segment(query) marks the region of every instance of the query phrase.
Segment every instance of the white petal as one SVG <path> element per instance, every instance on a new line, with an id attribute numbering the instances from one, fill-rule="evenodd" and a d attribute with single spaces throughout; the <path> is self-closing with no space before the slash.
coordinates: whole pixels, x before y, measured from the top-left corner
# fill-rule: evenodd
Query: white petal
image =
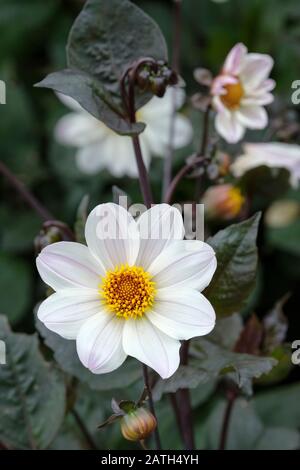
<path id="1" fill-rule="evenodd" d="M 182 240 L 184 233 L 184 229 L 182 216 L 179 210 L 167 204 L 158 204 L 153 207 L 142 214 L 139 219 L 137 224 L 140 232 L 140 248 L 136 264 L 142 266 L 146 269 L 164 249 L 176 240 Z"/>
<path id="2" fill-rule="evenodd" d="M 236 110 L 236 115 L 243 126 L 247 127 L 251 129 L 262 129 L 266 127 L 268 123 L 268 116 L 266 110 L 261 106 L 242 106 L 237 112 Z"/>
<path id="3" fill-rule="evenodd" d="M 94 174 L 108 165 L 108 162 L 105 154 L 103 154 L 103 150 L 105 143 L 106 139 L 100 142 L 98 141 L 94 143 L 89 144 L 79 149 L 76 154 L 76 162 L 78 167 L 80 171 L 86 174 Z"/>
<path id="4" fill-rule="evenodd" d="M 76 342 L 78 355 L 83 365 L 96 374 L 108 373 L 118 368 L 125 361 L 126 357 L 122 344 L 122 336 L 124 320 L 120 319 L 109 313 L 103 312 L 101 314 L 94 316 L 85 322 L 78 334 Z"/>
<path id="5" fill-rule="evenodd" d="M 80 288 L 80 289 L 75 288 L 73 289 L 65 289 L 52 295 L 42 302 L 38 310 L 37 316 L 45 325 L 50 330 L 67 339 L 75 339 L 82 325 L 91 317 L 101 312 L 101 304 L 98 292 L 96 290 Z"/>
<path id="6" fill-rule="evenodd" d="M 112 269 L 123 264 L 134 265 L 139 249 L 139 234 L 137 226 L 132 216 L 122 207 L 116 204 L 110 203 L 98 205 L 88 216 L 85 228 L 85 235 L 88 246 L 91 251 L 99 260 L 105 269 Z"/>
<path id="7" fill-rule="evenodd" d="M 164 379 L 169 377 L 176 371 L 179 366 L 180 358 L 179 356 L 180 342 L 170 337 L 159 330 L 145 317 L 137 320 L 126 320 L 123 333 L 123 346 L 126 353 L 152 368 Z"/>
<path id="8" fill-rule="evenodd" d="M 100 276 L 104 275 L 104 271 L 100 264 L 92 255 L 89 250 L 85 245 L 79 243 L 62 241 L 50 245 L 43 249 L 36 260 L 37 268 L 43 281 L 55 290 L 61 290 L 66 288 L 79 287 L 85 287 L 93 289 L 97 289 L 100 280 Z"/>
<path id="9" fill-rule="evenodd" d="M 191 122 L 187 117 L 182 114 L 177 113 L 175 117 L 174 130 L 174 138 L 173 145 L 174 149 L 182 148 L 183 147 L 187 145 L 192 141 L 193 135 L 193 128 Z"/>
<path id="10" fill-rule="evenodd" d="M 242 68 L 240 74 L 241 79 L 245 90 L 247 92 L 256 88 L 261 84 L 267 79 L 274 64 L 274 62 L 271 56 L 263 54 L 256 54 L 252 53 L 247 55 L 243 62 Z"/>
<path id="11" fill-rule="evenodd" d="M 111 140 L 111 147 L 109 150 L 107 147 L 107 165 L 108 169 L 113 176 L 117 177 L 121 177 L 127 175 L 133 177 L 137 177 L 138 173 L 132 141 L 129 137 L 123 136 L 114 135 Z"/>
<path id="12" fill-rule="evenodd" d="M 241 123 L 237 119 L 234 112 L 221 112 L 217 114 L 215 121 L 215 126 L 217 131 L 227 142 L 232 143 L 236 143 L 241 140 L 245 133 L 245 129 Z"/>
<path id="13" fill-rule="evenodd" d="M 55 92 L 56 95 L 61 102 L 67 107 L 74 111 L 84 111 L 80 104 L 74 99 L 71 97 L 58 92 Z"/>
<path id="14" fill-rule="evenodd" d="M 184 288 L 178 289 L 167 288 L 158 290 L 153 308 L 147 315 L 148 319 L 158 328 L 165 333 L 175 339 L 182 340 L 186 340 L 198 336 L 206 335 L 214 328 L 215 322 L 215 313 L 213 308 L 209 301 L 200 293 L 196 290 Z"/>
<path id="15" fill-rule="evenodd" d="M 84 146 L 104 138 L 107 132 L 104 125 L 87 113 L 82 112 L 74 113 L 70 113 L 62 117 L 58 122 L 55 128 L 55 137 L 57 141 L 65 145 L 79 147 Z"/>
<path id="16" fill-rule="evenodd" d="M 162 252 L 151 265 L 148 270 L 153 276 L 153 280 L 156 284 L 157 289 L 161 289 L 165 287 L 187 287 L 202 290 L 209 284 L 216 268 L 216 258 L 213 249 L 206 243 L 196 240 L 184 240 L 175 242 Z"/>
<path id="17" fill-rule="evenodd" d="M 245 45 L 241 43 L 237 43 L 231 50 L 227 56 L 227 57 L 224 64 L 223 69 L 224 72 L 229 73 L 233 75 L 238 75 L 243 60 L 247 53 L 247 49 Z"/>
<path id="18" fill-rule="evenodd" d="M 267 105 L 273 102 L 274 100 L 274 96 L 270 93 L 263 93 L 265 94 L 249 95 L 247 96 L 242 99 L 241 104 L 242 107 L 248 106 Z"/>

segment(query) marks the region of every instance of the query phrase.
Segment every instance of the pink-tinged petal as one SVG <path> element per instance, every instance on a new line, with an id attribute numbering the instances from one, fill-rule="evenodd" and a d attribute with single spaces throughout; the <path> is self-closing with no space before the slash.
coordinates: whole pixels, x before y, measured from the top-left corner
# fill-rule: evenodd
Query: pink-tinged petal
<path id="1" fill-rule="evenodd" d="M 239 81 L 234 77 L 230 75 L 226 75 L 224 74 L 218 76 L 214 79 L 211 87 L 211 91 L 212 95 L 216 95 L 217 96 L 226 94 L 226 90 L 223 88 L 227 85 L 235 84 Z"/>
<path id="2" fill-rule="evenodd" d="M 167 204 L 158 204 L 153 207 L 142 214 L 137 222 L 140 233 L 140 248 L 136 263 L 138 265 L 148 269 L 149 265 L 153 262 L 162 251 L 175 241 L 182 240 L 184 235 L 184 229 L 182 216 L 179 210 Z"/>
<path id="3" fill-rule="evenodd" d="M 264 81 L 259 88 L 259 92 L 260 91 L 264 93 L 272 91 L 276 86 L 276 84 L 275 80 L 271 79 L 268 79 Z"/>
<path id="4" fill-rule="evenodd" d="M 265 94 L 249 95 L 241 100 L 241 107 L 252 106 L 264 106 L 269 104 L 273 102 L 274 100 L 274 96 L 270 93 L 263 93 Z"/>
<path id="5" fill-rule="evenodd" d="M 196 290 L 184 288 L 178 289 L 167 288 L 158 290 L 153 308 L 147 315 L 148 319 L 159 329 L 168 335 L 175 339 L 182 340 L 187 340 L 191 338 L 208 334 L 214 328 L 215 322 L 215 313 L 213 308 L 209 301 L 200 293 Z"/>
<path id="6" fill-rule="evenodd" d="M 261 106 L 243 106 L 235 113 L 242 125 L 250 129 L 262 129 L 266 127 L 268 123 L 268 116 L 266 110 Z"/>
<path id="7" fill-rule="evenodd" d="M 224 64 L 223 69 L 224 73 L 226 73 L 234 75 L 238 75 L 243 61 L 247 53 L 247 49 L 245 45 L 241 43 L 237 43 L 231 50 L 227 56 Z"/>
<path id="8" fill-rule="evenodd" d="M 157 289 L 161 289 L 167 287 L 181 288 L 185 287 L 194 288 L 198 290 L 203 290 L 210 282 L 216 268 L 216 258 L 213 249 L 206 243 L 196 240 L 178 241 L 173 243 L 160 254 L 150 266 L 148 270 L 152 275 Z"/>
<path id="9" fill-rule="evenodd" d="M 271 56 L 263 54 L 248 54 L 243 63 L 242 69 L 240 75 L 243 85 L 244 89 L 246 93 L 251 92 L 251 90 L 257 89 L 261 84 L 263 87 L 263 84 L 268 77 L 274 64 L 274 62 Z"/>
<path id="10" fill-rule="evenodd" d="M 85 367 L 95 374 L 101 374 L 110 372 L 120 367 L 127 357 L 122 345 L 122 334 L 125 321 L 116 317 L 112 313 L 102 312 L 100 314 L 92 317 L 86 321 L 79 331 L 76 341 L 77 351 L 79 358 Z"/>
<path id="11" fill-rule="evenodd" d="M 229 143 L 236 143 L 243 138 L 245 132 L 245 128 L 239 121 L 236 117 L 234 112 L 225 111 L 227 112 L 218 113 L 215 120 L 215 127 L 217 132 Z"/>
<path id="12" fill-rule="evenodd" d="M 75 339 L 80 329 L 89 318 L 95 315 L 101 314 L 102 307 L 100 301 L 99 294 L 96 290 L 80 288 L 81 289 L 75 288 L 71 289 L 65 289 L 56 293 L 55 293 L 42 302 L 39 307 L 37 315 L 40 321 L 50 330 L 67 339 Z"/>
<path id="13" fill-rule="evenodd" d="M 96 289 L 100 280 L 100 276 L 104 276 L 104 271 L 100 264 L 92 255 L 87 247 L 83 244 L 72 242 L 58 242 L 45 247 L 37 258 L 36 262 L 39 273 L 44 282 L 57 291 L 68 288 L 81 287 Z"/>
<path id="14" fill-rule="evenodd" d="M 228 111 L 228 110 L 223 103 L 219 96 L 214 96 L 212 100 L 212 104 L 214 109 L 219 113 L 223 113 L 223 112 L 227 113 Z"/>
<path id="15" fill-rule="evenodd" d="M 170 377 L 176 371 L 179 366 L 180 358 L 179 356 L 180 342 L 170 337 L 159 330 L 145 317 L 138 320 L 126 320 L 123 333 L 123 346 L 126 353 L 152 368 L 164 379 Z"/>
<path id="16" fill-rule="evenodd" d="M 133 265 L 137 257 L 140 243 L 139 238 L 139 232 L 135 221 L 128 211 L 119 205 L 111 203 L 99 204 L 88 216 L 85 228 L 85 235 L 88 246 L 90 250 L 93 254 L 106 269 L 113 269 L 117 266 L 125 264 Z"/>

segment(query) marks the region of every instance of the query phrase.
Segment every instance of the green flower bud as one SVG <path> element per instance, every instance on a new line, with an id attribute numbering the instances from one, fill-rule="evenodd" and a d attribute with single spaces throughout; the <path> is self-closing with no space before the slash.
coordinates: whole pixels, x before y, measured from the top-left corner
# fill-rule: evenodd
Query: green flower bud
<path id="1" fill-rule="evenodd" d="M 132 441 L 136 441 L 143 440 L 149 436 L 155 429 L 158 423 L 152 413 L 145 408 L 140 407 L 133 410 L 129 412 L 129 413 L 122 417 L 121 422 L 121 430 L 123 437 L 127 440 Z"/>

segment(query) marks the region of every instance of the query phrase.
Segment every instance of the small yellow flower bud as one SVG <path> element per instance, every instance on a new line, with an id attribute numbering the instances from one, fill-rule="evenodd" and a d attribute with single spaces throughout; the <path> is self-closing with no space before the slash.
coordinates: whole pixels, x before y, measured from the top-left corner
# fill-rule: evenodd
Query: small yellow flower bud
<path id="1" fill-rule="evenodd" d="M 157 425 L 156 419 L 151 412 L 144 408 L 140 407 L 130 412 L 124 416 L 121 420 L 121 431 L 124 438 L 130 441 L 136 441 L 143 440 L 149 436 L 155 429 Z"/>
<path id="2" fill-rule="evenodd" d="M 207 216 L 211 218 L 217 218 L 225 220 L 229 220 L 237 217 L 240 213 L 245 203 L 245 199 L 241 192 L 239 188 L 235 187 L 230 184 L 222 184 L 224 185 L 214 186 L 210 187 L 205 193 L 202 200 Z"/>

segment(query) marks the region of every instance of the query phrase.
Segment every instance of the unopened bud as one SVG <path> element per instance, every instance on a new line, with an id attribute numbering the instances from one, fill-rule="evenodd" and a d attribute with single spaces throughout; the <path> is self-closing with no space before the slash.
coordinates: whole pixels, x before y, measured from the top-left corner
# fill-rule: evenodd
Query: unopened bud
<path id="1" fill-rule="evenodd" d="M 152 413 L 145 408 L 141 407 L 133 410 L 129 412 L 129 413 L 122 417 L 121 422 L 121 431 L 123 436 L 126 440 L 133 441 L 137 441 L 146 439 L 155 429 L 158 423 Z"/>
<path id="2" fill-rule="evenodd" d="M 224 152 L 218 152 L 216 160 L 217 165 L 218 163 L 219 176 L 225 176 L 228 174 L 231 162 L 228 154 Z"/>
<path id="3" fill-rule="evenodd" d="M 144 68 L 140 70 L 137 75 L 137 84 L 139 88 L 142 92 L 147 90 L 149 86 L 149 82 L 150 74 L 149 70 L 146 68 Z"/>
<path id="4" fill-rule="evenodd" d="M 240 189 L 230 184 L 221 184 L 223 185 L 214 186 L 210 187 L 204 194 L 202 201 L 204 205 L 205 209 L 205 213 L 211 218 L 217 218 L 225 220 L 229 220 L 236 217 L 240 214 L 245 202 L 245 198 L 242 194 Z"/>
<path id="5" fill-rule="evenodd" d="M 47 246 L 56 242 L 61 241 L 63 240 L 61 232 L 58 227 L 50 227 L 46 229 L 44 227 L 35 238 L 34 240 L 34 244 L 35 250 L 37 254 L 41 252 L 42 248 L 43 249 Z"/>
<path id="6" fill-rule="evenodd" d="M 151 77 L 150 80 L 150 85 L 152 93 L 160 98 L 163 97 L 166 91 L 166 89 L 167 83 L 165 78 L 161 77 Z"/>

